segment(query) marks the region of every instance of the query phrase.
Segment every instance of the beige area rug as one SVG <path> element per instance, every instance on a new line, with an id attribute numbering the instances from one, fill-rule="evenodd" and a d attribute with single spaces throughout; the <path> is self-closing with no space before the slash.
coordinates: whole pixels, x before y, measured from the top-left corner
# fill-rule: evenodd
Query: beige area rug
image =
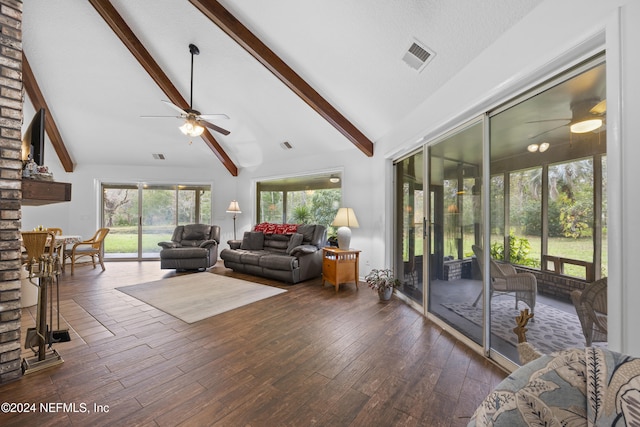
<path id="1" fill-rule="evenodd" d="M 287 292 L 286 290 L 229 277 L 204 272 L 173 277 L 166 279 L 129 286 L 116 288 L 116 289 L 188 323 L 192 323 L 282 293 Z"/>

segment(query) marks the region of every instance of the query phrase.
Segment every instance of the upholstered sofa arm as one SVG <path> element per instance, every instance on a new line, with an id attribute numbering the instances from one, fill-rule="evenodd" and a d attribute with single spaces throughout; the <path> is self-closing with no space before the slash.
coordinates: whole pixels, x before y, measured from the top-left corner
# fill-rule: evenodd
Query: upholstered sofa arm
<path id="1" fill-rule="evenodd" d="M 290 255 L 292 256 L 296 256 L 296 257 L 314 253 L 320 250 L 317 247 L 313 245 L 299 245 L 291 250 Z"/>
<path id="2" fill-rule="evenodd" d="M 209 248 L 218 244 L 219 243 L 215 240 L 206 240 L 199 244 L 200 249 L 201 248 Z"/>
<path id="3" fill-rule="evenodd" d="M 175 242 L 159 242 L 158 245 L 165 249 L 169 249 L 182 247 L 179 243 Z"/>
<path id="4" fill-rule="evenodd" d="M 231 250 L 232 249 L 240 249 L 241 247 L 242 241 L 240 240 L 228 240 L 227 242 Z"/>

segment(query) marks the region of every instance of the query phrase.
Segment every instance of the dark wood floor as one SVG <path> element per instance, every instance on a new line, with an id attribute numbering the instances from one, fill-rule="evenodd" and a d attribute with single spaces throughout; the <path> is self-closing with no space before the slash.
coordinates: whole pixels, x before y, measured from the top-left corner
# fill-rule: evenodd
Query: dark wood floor
<path id="1" fill-rule="evenodd" d="M 37 372 L 0 386 L 1 401 L 37 404 L 36 413 L 0 414 L 0 425 L 43 425 L 242 426 L 465 426 L 477 405 L 506 374 L 473 352 L 399 300 L 383 303 L 362 283 L 358 291 L 353 284 L 342 285 L 339 293 L 315 280 L 288 287 L 285 293 L 190 325 L 117 291 L 114 287 L 156 280 L 176 273 L 160 270 L 158 262 L 111 262 L 104 273 L 87 265 L 77 268 L 74 277 L 67 271 L 60 280 L 61 313 L 71 329 L 72 341 L 55 345 L 64 359 L 64 364 Z M 39 406 L 41 402 L 61 404 L 59 412 L 43 413 Z M 33 325 L 33 309 L 23 309 L 23 330 Z M 197 274 L 225 274 L 248 279 L 218 266 L 207 272 Z M 109 412 L 94 412 L 94 403 Z M 269 281 L 251 278 L 265 284 L 278 285 Z M 68 413 L 74 404 L 78 412 Z"/>

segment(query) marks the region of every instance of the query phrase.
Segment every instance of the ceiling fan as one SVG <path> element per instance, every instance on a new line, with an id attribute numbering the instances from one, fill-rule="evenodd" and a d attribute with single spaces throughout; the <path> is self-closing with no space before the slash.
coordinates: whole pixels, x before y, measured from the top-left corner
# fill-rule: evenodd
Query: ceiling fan
<path id="1" fill-rule="evenodd" d="M 193 44 L 189 44 L 189 49 L 191 56 L 191 69 L 190 92 L 190 105 L 188 109 L 183 109 L 168 101 L 163 100 L 164 103 L 178 112 L 180 116 L 142 116 L 146 118 L 173 117 L 183 119 L 185 123 L 178 128 L 186 135 L 191 136 L 200 136 L 204 131 L 204 126 L 224 135 L 230 135 L 229 131 L 208 121 L 214 119 L 230 119 L 226 114 L 202 114 L 198 111 L 192 108 L 193 94 L 193 63 L 194 55 L 200 54 L 198 47 Z"/>
<path id="2" fill-rule="evenodd" d="M 527 123 L 534 123 L 556 121 L 566 121 L 567 123 L 561 125 L 545 131 L 531 137 L 533 139 L 550 132 L 565 126 L 569 126 L 571 133 L 576 133 L 580 134 L 595 131 L 601 128 L 604 123 L 604 117 L 606 113 L 606 99 L 602 100 L 598 98 L 591 98 L 578 101 L 573 101 L 570 106 L 572 113 L 572 118 L 553 119 L 533 121 Z"/>

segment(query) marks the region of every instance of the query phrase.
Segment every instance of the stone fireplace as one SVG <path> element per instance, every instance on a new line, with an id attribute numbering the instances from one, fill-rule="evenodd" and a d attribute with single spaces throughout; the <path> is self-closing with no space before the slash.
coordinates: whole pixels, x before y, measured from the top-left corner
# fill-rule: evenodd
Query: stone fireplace
<path id="1" fill-rule="evenodd" d="M 21 209 L 21 131 L 23 115 L 22 64 L 22 0 L 0 0 L 0 183 L 0 383 L 11 381 L 21 377 L 21 339 L 20 335 L 21 317 L 20 245 Z"/>

